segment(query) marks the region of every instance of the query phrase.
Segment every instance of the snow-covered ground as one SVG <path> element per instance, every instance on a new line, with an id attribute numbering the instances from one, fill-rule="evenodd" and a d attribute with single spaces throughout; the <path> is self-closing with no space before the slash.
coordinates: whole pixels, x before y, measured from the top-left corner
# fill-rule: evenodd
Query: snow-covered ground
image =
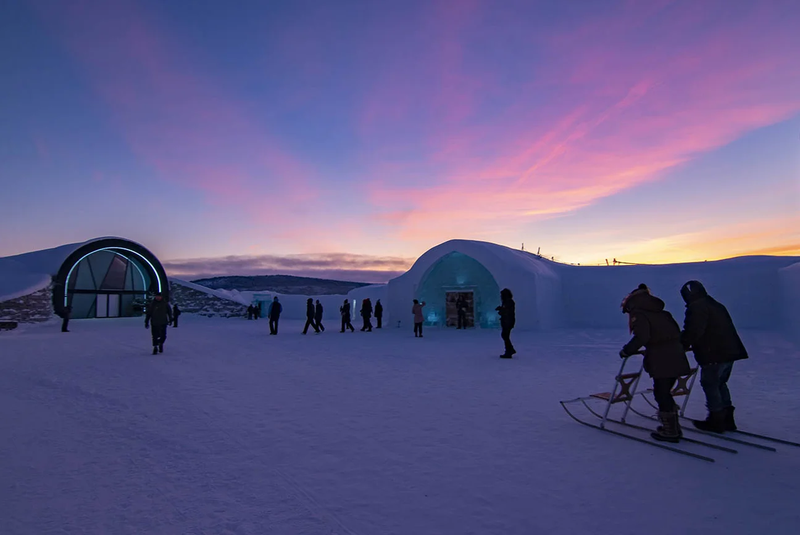
<path id="1" fill-rule="evenodd" d="M 284 321 L 279 337 L 268 336 L 268 322 L 182 316 L 179 329 L 169 329 L 165 354 L 152 357 L 142 319 L 72 321 L 70 334 L 61 334 L 56 323 L 25 325 L 0 337 L 0 533 L 10 534 L 86 533 L 93 534 L 527 534 L 800 534 L 800 449 L 779 446 L 777 454 L 740 447 L 737 455 L 687 445 L 682 447 L 717 458 L 714 465 L 612 436 L 576 424 L 561 409 L 558 400 L 607 389 L 620 363 L 616 352 L 626 338 L 626 331 L 569 331 L 517 334 L 518 360 L 497 360 L 502 346 L 497 331 L 428 330 L 422 340 L 398 329 L 340 334 L 332 323 L 324 334 L 302 336 L 300 322 Z M 740 427 L 800 441 L 800 351 L 772 332 L 742 332 L 752 358 L 735 366 L 731 384 Z M 690 403 L 690 414 L 703 414 L 700 388 Z"/>

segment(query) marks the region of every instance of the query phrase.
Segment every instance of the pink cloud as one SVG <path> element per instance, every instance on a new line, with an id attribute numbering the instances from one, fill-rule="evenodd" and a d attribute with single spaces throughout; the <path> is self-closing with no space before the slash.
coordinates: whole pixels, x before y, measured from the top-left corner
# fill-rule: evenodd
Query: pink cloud
<path id="1" fill-rule="evenodd" d="M 375 221 L 395 230 L 397 238 L 429 244 L 457 233 L 485 236 L 504 235 L 522 223 L 579 209 L 599 199 L 659 177 L 668 169 L 730 142 L 749 131 L 790 118 L 800 111 L 800 60 L 794 52 L 800 49 L 800 38 L 782 10 L 759 4 L 719 18 L 719 10 L 709 5 L 677 6 L 667 3 L 611 13 L 568 32 L 559 28 L 530 40 L 547 58 L 530 77 L 529 86 L 541 90 L 544 81 L 556 90 L 546 102 L 520 95 L 504 110 L 478 124 L 465 121 L 447 128 L 432 127 L 425 142 L 429 148 L 418 163 L 404 172 L 428 174 L 427 184 L 408 188 L 378 180 L 370 192 L 377 209 Z M 373 174 L 383 176 L 381 162 L 375 163 Z"/>

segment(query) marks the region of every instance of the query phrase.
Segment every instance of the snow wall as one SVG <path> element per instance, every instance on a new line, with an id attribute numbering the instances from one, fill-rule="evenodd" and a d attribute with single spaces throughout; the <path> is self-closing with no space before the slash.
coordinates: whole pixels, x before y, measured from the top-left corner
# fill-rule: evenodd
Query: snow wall
<path id="1" fill-rule="evenodd" d="M 57 274 L 62 264 L 71 253 L 79 248 L 84 243 L 76 243 L 49 249 L 0 258 L 0 302 L 24 296 L 39 290 L 49 285 L 53 276 Z"/>
<path id="2" fill-rule="evenodd" d="M 798 261 L 796 257 L 744 257 L 710 262 L 649 266 L 625 266 L 599 267 L 558 266 L 563 288 L 563 305 L 567 326 L 579 328 L 607 328 L 627 325 L 627 321 L 620 309 L 621 299 L 641 282 L 647 284 L 653 294 L 664 300 L 667 309 L 682 324 L 685 306 L 679 292 L 682 285 L 689 280 L 697 280 L 703 283 L 710 295 L 726 306 L 738 328 L 775 329 L 783 323 L 781 307 L 784 292 L 778 271 Z"/>
<path id="3" fill-rule="evenodd" d="M 779 273 L 781 285 L 782 305 L 782 322 L 781 327 L 788 337 L 800 345 L 800 262 L 799 262 L 785 268 L 781 269 Z"/>

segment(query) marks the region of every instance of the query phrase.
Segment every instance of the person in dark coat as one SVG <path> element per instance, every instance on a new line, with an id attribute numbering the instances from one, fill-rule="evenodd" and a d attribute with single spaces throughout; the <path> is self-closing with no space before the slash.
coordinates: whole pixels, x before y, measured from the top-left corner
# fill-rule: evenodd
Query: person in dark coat
<path id="1" fill-rule="evenodd" d="M 459 296 L 456 303 L 457 315 L 457 329 L 466 329 L 466 303 L 463 296 Z"/>
<path id="2" fill-rule="evenodd" d="M 182 313 L 179 308 L 177 304 L 176 303 L 173 307 L 172 314 L 172 326 L 175 328 L 179 327 L 178 326 L 178 318 L 181 314 Z"/>
<path id="3" fill-rule="evenodd" d="M 253 319 L 256 320 L 260 317 L 261 310 L 260 309 L 260 304 L 255 304 L 255 303 L 252 305 L 253 309 Z"/>
<path id="4" fill-rule="evenodd" d="M 414 333 L 415 337 L 423 337 L 423 330 L 424 316 L 423 309 L 426 304 L 427 303 L 423 301 L 421 304 L 418 299 L 414 299 L 413 302 L 411 312 L 413 317 L 414 327 Z"/>
<path id="5" fill-rule="evenodd" d="M 677 443 L 682 435 L 679 422 L 677 408 L 671 392 L 678 378 L 691 372 L 680 337 L 680 328 L 671 314 L 665 310 L 664 301 L 650 294 L 649 288 L 642 284 L 622 301 L 622 311 L 629 315 L 629 328 L 633 336 L 620 352 L 620 357 L 625 358 L 637 353 L 644 345 L 644 370 L 653 378 L 653 391 L 659 410 L 658 415 L 662 425 L 650 435 L 657 440 Z"/>
<path id="6" fill-rule="evenodd" d="M 375 304 L 374 313 L 375 317 L 377 321 L 377 325 L 376 328 L 378 329 L 382 328 L 383 307 L 379 298 Z"/>
<path id="7" fill-rule="evenodd" d="M 252 305 L 248 305 L 247 310 L 247 318 L 248 320 L 252 320 L 253 318 L 253 309 Z"/>
<path id="8" fill-rule="evenodd" d="M 316 325 L 320 331 L 324 331 L 325 329 L 322 323 L 323 313 L 323 307 L 319 300 L 316 300 L 315 309 L 315 313 L 314 317 Z"/>
<path id="9" fill-rule="evenodd" d="M 153 345 L 153 355 L 163 351 L 166 338 L 166 333 L 168 324 L 172 323 L 171 310 L 169 304 L 163 300 L 162 294 L 158 291 L 147 308 L 145 319 L 145 328 L 151 328 L 152 341 Z"/>
<path id="10" fill-rule="evenodd" d="M 282 311 L 282 307 L 277 296 L 275 296 L 272 302 L 269 307 L 268 312 L 270 331 L 270 335 L 278 335 L 278 329 L 279 319 Z"/>
<path id="11" fill-rule="evenodd" d="M 515 326 L 515 304 L 512 293 L 508 288 L 504 288 L 500 293 L 501 301 L 501 305 L 495 309 L 500 315 L 501 333 L 501 337 L 504 343 L 505 351 L 501 358 L 511 358 L 516 352 L 511 341 L 510 336 L 512 330 Z"/>
<path id="12" fill-rule="evenodd" d="M 306 312 L 307 320 L 302 334 L 307 334 L 309 326 L 313 327 L 316 333 L 321 332 L 315 322 L 315 310 L 314 303 L 312 298 L 307 298 L 307 310 Z"/>
<path id="13" fill-rule="evenodd" d="M 341 318 L 341 328 L 340 332 L 343 333 L 349 328 L 351 332 L 354 332 L 355 330 L 351 322 L 351 306 L 348 300 L 345 299 L 343 304 L 340 308 Z"/>
<path id="14" fill-rule="evenodd" d="M 693 421 L 695 427 L 703 430 L 719 432 L 736 430 L 733 405 L 727 384 L 735 361 L 748 358 L 747 352 L 738 334 L 731 317 L 725 306 L 709 296 L 703 285 L 697 281 L 688 281 L 681 289 L 681 295 L 686 304 L 684 327 L 680 337 L 686 349 L 692 348 L 696 360 L 701 369 L 700 383 L 705 394 L 708 413 L 706 420 Z"/>
<path id="15" fill-rule="evenodd" d="M 361 330 L 362 331 L 372 332 L 372 325 L 370 319 L 372 315 L 373 309 L 370 298 L 365 298 L 362 302 L 362 306 L 360 312 L 360 314 L 363 320 L 363 326 Z"/>
<path id="16" fill-rule="evenodd" d="M 61 332 L 69 332 L 68 327 L 69 321 L 71 316 L 72 306 L 65 306 L 62 312 L 62 325 Z"/>

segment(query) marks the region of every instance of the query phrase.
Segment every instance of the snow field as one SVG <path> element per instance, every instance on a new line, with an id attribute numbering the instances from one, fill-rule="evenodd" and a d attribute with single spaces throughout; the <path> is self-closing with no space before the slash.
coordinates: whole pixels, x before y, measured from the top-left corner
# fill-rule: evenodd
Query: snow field
<path id="1" fill-rule="evenodd" d="M 164 355 L 150 356 L 150 340 L 141 318 L 72 321 L 70 334 L 59 333 L 57 324 L 27 325 L 0 335 L 0 519 L 7 534 L 85 533 L 312 534 L 468 534 L 613 533 L 621 534 L 736 533 L 797 534 L 800 530 L 800 449 L 778 446 L 777 454 L 735 445 L 738 455 L 687 445 L 682 447 L 716 458 L 713 465 L 595 431 L 575 423 L 564 413 L 557 401 L 610 389 L 620 362 L 616 352 L 627 339 L 626 329 L 513 333 L 519 359 L 502 361 L 499 332 L 427 329 L 421 341 L 405 328 L 340 334 L 331 321 L 323 334 L 301 336 L 302 321 L 281 321 L 279 337 L 268 336 L 268 322 L 183 316 L 180 329 L 169 329 Z M 799 441 L 800 350 L 770 331 L 741 332 L 752 358 L 735 365 L 731 385 L 740 428 Z M 705 413 L 699 383 L 687 411 L 693 416 Z"/>

